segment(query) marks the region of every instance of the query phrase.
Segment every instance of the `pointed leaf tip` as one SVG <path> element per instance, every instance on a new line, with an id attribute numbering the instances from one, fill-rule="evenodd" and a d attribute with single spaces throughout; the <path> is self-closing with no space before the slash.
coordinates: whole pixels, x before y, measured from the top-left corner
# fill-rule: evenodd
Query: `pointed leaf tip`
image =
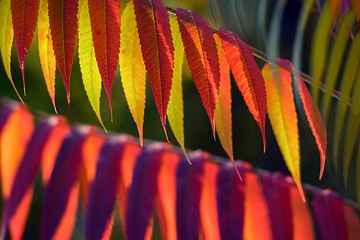
<path id="1" fill-rule="evenodd" d="M 178 8 L 176 12 L 182 40 L 184 44 L 186 57 L 192 74 L 193 80 L 198 91 L 203 105 L 209 118 L 214 137 L 215 135 L 215 113 L 216 103 L 218 96 L 218 91 L 220 80 L 220 75 L 219 62 L 216 45 L 210 25 L 200 16 L 193 12 Z"/>
<path id="2" fill-rule="evenodd" d="M 161 119 L 165 119 L 167 110 L 170 95 L 171 85 L 171 80 L 173 75 L 174 61 L 174 47 L 172 39 L 168 13 L 166 7 L 161 0 L 134 0 L 134 6 L 138 31 L 139 35 L 142 53 L 154 99 Z"/>
<path id="3" fill-rule="evenodd" d="M 267 97 L 264 80 L 252 54 L 250 47 L 245 43 L 234 33 L 221 29 L 218 32 L 228 61 L 237 86 L 241 93 L 248 108 L 259 127 L 261 132 L 265 153 L 266 145 L 266 134 L 265 130 L 266 114 Z"/>

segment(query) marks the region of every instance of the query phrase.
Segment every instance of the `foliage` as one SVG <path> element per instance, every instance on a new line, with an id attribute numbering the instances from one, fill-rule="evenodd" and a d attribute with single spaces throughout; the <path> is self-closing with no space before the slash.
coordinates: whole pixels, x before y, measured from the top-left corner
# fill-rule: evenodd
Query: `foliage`
<path id="1" fill-rule="evenodd" d="M 76 211 L 82 212 L 85 216 L 85 234 L 87 239 L 109 238 L 119 219 L 121 224 L 120 229 L 130 239 L 141 239 L 148 238 L 153 234 L 158 234 L 164 239 L 193 239 L 201 236 L 205 239 L 227 239 L 231 238 L 268 239 L 289 238 L 314 239 L 320 236 L 324 238 L 347 239 L 358 235 L 360 220 L 356 213 L 358 209 L 352 204 L 341 199 L 338 194 L 327 190 L 321 191 L 304 185 L 305 195 L 310 199 L 309 204 L 304 204 L 291 178 L 257 169 L 246 163 L 238 161 L 235 165 L 242 177 L 241 182 L 230 163 L 202 151 L 192 152 L 189 156 L 193 165 L 188 164 L 180 150 L 166 143 L 147 142 L 142 149 L 132 136 L 105 134 L 94 128 L 84 126 L 70 127 L 62 117 L 52 116 L 33 116 L 24 105 L 8 103 L 0 109 L 2 166 L 1 170 L 3 186 L 6 196 L 0 234 L 3 238 L 8 224 L 12 238 L 18 239 L 22 236 L 29 209 L 34 187 L 43 192 L 43 198 L 41 216 L 40 239 L 58 238 L 69 239 L 73 234 L 75 222 L 82 221 Z M 36 187 L 35 176 L 41 169 L 42 187 Z M 35 117 L 38 123 L 32 124 Z"/>

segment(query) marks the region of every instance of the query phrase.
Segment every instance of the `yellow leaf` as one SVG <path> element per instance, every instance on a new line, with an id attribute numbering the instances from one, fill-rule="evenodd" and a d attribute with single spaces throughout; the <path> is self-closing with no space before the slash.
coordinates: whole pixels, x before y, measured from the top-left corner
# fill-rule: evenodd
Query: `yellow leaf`
<path id="1" fill-rule="evenodd" d="M 127 5 L 122 15 L 121 33 L 120 60 L 120 72 L 126 100 L 133 118 L 137 126 L 141 145 L 143 145 L 143 126 L 145 105 L 146 93 L 145 95 L 146 85 L 146 72 L 144 62 L 142 56 L 139 36 L 136 25 L 136 21 L 133 1 L 130 1 Z"/>
<path id="2" fill-rule="evenodd" d="M 56 113 L 57 112 L 56 108 L 55 99 L 55 83 L 56 65 L 56 61 L 54 53 L 51 35 L 50 28 L 48 13 L 48 5 L 47 0 L 40 0 L 39 12 L 38 19 L 38 41 L 39 55 L 41 66 L 43 73 L 46 85 Z"/>
<path id="3" fill-rule="evenodd" d="M 184 55 L 184 47 L 182 42 L 181 37 L 179 26 L 176 17 L 173 17 L 170 21 L 171 28 L 174 45 L 174 72 L 172 81 L 172 85 L 168 107 L 167 114 L 170 125 L 175 137 L 186 156 L 186 153 L 184 141 L 184 114 L 183 103 L 182 80 L 182 70 Z"/>
<path id="4" fill-rule="evenodd" d="M 14 34 L 12 23 L 12 18 L 10 4 L 10 0 L 4 0 L 0 1 L 0 47 L 2 59 L 3 64 L 7 75 L 17 95 L 22 102 L 24 102 L 23 101 L 18 92 L 14 84 L 11 73 L 11 53 L 12 45 Z"/>
<path id="5" fill-rule="evenodd" d="M 297 114 L 295 108 L 294 97 L 291 84 L 292 78 L 291 73 L 284 69 L 266 63 L 262 70 L 263 78 L 264 76 L 267 95 L 267 108 L 268 114 L 272 128 L 281 152 L 288 168 L 294 179 L 303 200 L 305 201 L 305 197 L 303 191 L 301 183 L 300 164 L 300 152 Z"/>
<path id="6" fill-rule="evenodd" d="M 79 45 L 78 49 L 79 53 L 79 60 L 83 81 L 84 86 L 91 105 L 96 115 L 105 130 L 101 117 L 100 109 L 101 83 L 101 78 L 97 64 L 93 45 L 88 4 L 85 0 L 80 0 L 79 25 Z"/>

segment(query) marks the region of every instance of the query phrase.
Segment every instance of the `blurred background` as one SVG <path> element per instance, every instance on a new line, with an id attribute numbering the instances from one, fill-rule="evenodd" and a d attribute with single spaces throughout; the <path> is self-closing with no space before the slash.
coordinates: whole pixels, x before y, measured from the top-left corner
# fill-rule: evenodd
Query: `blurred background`
<path id="1" fill-rule="evenodd" d="M 267 1 L 267 11 L 263 14 L 266 23 L 263 30 L 256 28 L 254 19 L 256 8 L 263 1 L 259 0 L 238 1 L 192 0 L 168 0 L 164 3 L 171 7 L 180 7 L 193 10 L 206 18 L 215 29 L 222 26 L 239 34 L 244 41 L 265 52 L 267 41 L 258 36 L 265 35 L 269 27 L 268 20 L 271 16 L 266 12 L 272 12 L 276 1 Z M 233 138 L 235 158 L 250 162 L 252 165 L 272 171 L 280 171 L 288 175 L 286 167 L 273 134 L 268 119 L 266 125 L 268 146 L 264 155 L 260 131 L 248 110 L 239 91 L 233 82 L 232 86 Z M 214 141 L 208 119 L 190 75 L 189 69 L 185 65 L 183 76 L 184 105 L 185 117 L 185 145 L 190 150 L 201 149 L 226 158 L 226 155 L 219 141 Z M 101 127 L 91 107 L 83 87 L 77 54 L 75 55 L 71 79 L 71 103 L 68 107 L 64 86 L 58 72 L 56 78 L 56 103 L 59 114 L 68 118 L 70 122 L 95 125 Z M 319 154 L 313 137 L 305 120 L 300 117 L 299 121 L 300 133 L 302 182 L 322 187 L 331 188 L 341 193 L 341 188 L 328 164 L 322 181 L 318 181 L 319 167 Z M 46 88 L 40 65 L 36 38 L 34 38 L 26 61 L 25 72 L 27 94 L 23 98 L 30 109 L 51 114 L 55 114 L 51 101 Z M 103 90 L 101 101 L 101 111 L 104 123 L 108 130 L 118 133 L 126 133 L 137 136 L 137 129 L 126 103 L 118 71 L 113 86 L 113 104 L 114 122 L 110 121 L 109 109 L 107 99 Z M 298 17 L 301 7 L 302 1 L 290 0 L 286 6 L 284 13 L 283 29 L 281 33 L 281 46 L 280 57 L 289 58 Z M 166 141 L 159 117 L 148 84 L 144 126 L 144 138 L 152 140 Z M 0 95 L 13 99 L 18 100 L 6 75 L 2 64 L 0 64 L 0 76 L 1 82 Z M 12 70 L 13 77 L 16 86 L 20 93 L 22 89 L 21 74 L 13 45 Z M 169 138 L 172 144 L 178 145 L 176 141 L 168 127 Z M 260 69 L 265 62 L 257 59 Z M 121 1 L 122 10 L 126 5 L 126 1 Z M 306 61 L 303 68 L 307 69 Z"/>

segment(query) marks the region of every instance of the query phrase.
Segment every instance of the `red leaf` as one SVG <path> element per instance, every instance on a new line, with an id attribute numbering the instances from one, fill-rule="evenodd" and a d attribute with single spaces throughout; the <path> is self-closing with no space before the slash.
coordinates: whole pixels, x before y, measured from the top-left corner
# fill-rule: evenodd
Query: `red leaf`
<path id="1" fill-rule="evenodd" d="M 205 157 L 204 167 L 203 165 L 204 173 L 201 193 L 200 206 L 201 235 L 205 239 L 221 239 L 220 236 L 219 223 L 217 207 L 216 194 L 217 194 L 216 187 L 219 168 L 219 165 L 214 163 L 210 161 L 209 156 Z"/>
<path id="2" fill-rule="evenodd" d="M 67 99 L 70 104 L 70 79 L 72 67 L 73 60 L 75 51 L 75 47 L 77 32 L 77 28 L 78 0 L 49 0 L 49 16 L 50 26 L 53 43 L 54 51 L 56 59 L 56 63 L 58 67 L 60 74 L 63 79 L 65 87 L 67 94 Z"/>
<path id="3" fill-rule="evenodd" d="M 217 181 L 217 206 L 221 239 L 243 239 L 244 218 L 245 208 L 245 186 L 246 176 L 240 164 L 236 163 L 236 167 L 238 167 L 240 173 L 243 177 L 243 181 L 240 180 L 232 164 L 223 165 L 219 170 Z"/>
<path id="4" fill-rule="evenodd" d="M 203 153 L 199 152 L 194 154 L 190 154 L 189 157 L 192 161 L 192 165 L 189 165 L 187 161 L 184 159 L 179 163 L 177 171 L 176 180 L 176 190 L 177 188 L 176 197 L 176 213 L 177 235 L 177 239 L 197 239 L 200 225 L 200 204 L 203 174 L 204 171 L 203 166 Z"/>
<path id="5" fill-rule="evenodd" d="M 176 173 L 177 167 L 181 159 L 179 154 L 169 151 L 167 151 L 162 154 L 161 160 L 161 164 L 157 182 L 158 194 L 156 204 L 156 211 L 158 218 L 160 231 L 162 239 L 176 239 L 177 234 L 176 229 L 176 188 L 175 190 L 176 182 Z"/>
<path id="6" fill-rule="evenodd" d="M 118 62 L 119 60 L 120 38 L 120 0 L 88 0 L 92 34 L 93 37 L 95 54 L 102 79 L 109 102 L 111 113 L 112 115 L 112 89 Z"/>
<path id="7" fill-rule="evenodd" d="M 292 211 L 290 197 L 290 186 L 285 180 L 283 176 L 279 174 L 265 174 L 262 179 L 262 187 L 264 195 L 266 200 L 267 206 L 269 213 L 269 219 L 271 224 L 272 238 L 275 239 L 292 239 L 293 233 Z"/>
<path id="8" fill-rule="evenodd" d="M 105 143 L 102 148 L 97 166 L 95 178 L 91 186 L 86 219 L 86 239 L 103 239 L 105 233 L 107 233 L 108 225 L 112 223 L 112 215 L 116 201 L 116 198 L 118 189 L 120 170 L 120 162 L 124 153 L 125 143 L 117 138 L 112 138 Z"/>
<path id="9" fill-rule="evenodd" d="M 266 93 L 264 80 L 258 67 L 253 57 L 250 47 L 245 43 L 234 33 L 220 29 L 219 30 L 219 34 L 222 41 L 222 45 L 229 63 L 233 75 L 236 83 L 243 97 L 248 108 L 259 127 L 261 131 L 264 147 L 264 152 L 266 148 L 266 135 L 265 131 L 266 113 Z"/>
<path id="10" fill-rule="evenodd" d="M 142 52 L 151 87 L 164 130 L 166 135 L 166 115 L 168 103 L 170 98 L 170 94 L 173 74 L 174 62 L 174 49 L 171 32 L 168 13 L 166 7 L 161 0 L 134 0 L 134 7 Z"/>
<path id="11" fill-rule="evenodd" d="M 25 105 L 15 105 L 11 107 L 11 112 L 8 116 L 6 122 L 3 127 L 1 132 L 0 145 L 1 149 L 0 163 L 2 190 L 2 196 L 5 202 L 8 199 L 12 189 L 18 168 L 24 155 L 26 149 L 33 133 L 34 126 L 33 123 L 33 115 L 26 109 Z M 14 239 L 21 239 L 24 229 L 31 201 L 32 193 L 32 187 L 21 200 L 21 202 L 12 217 L 8 220 L 11 236 Z M 1 233 L 4 237 L 6 226 L 4 223 Z M 5 117 L 7 115 L 5 110 Z"/>
<path id="12" fill-rule="evenodd" d="M 168 145 L 153 145 L 153 146 L 143 149 L 136 161 L 132 183 L 130 189 L 129 189 L 126 214 L 126 234 L 128 239 L 146 239 L 152 228 L 152 215 L 155 205 L 158 193 L 157 183 L 164 152 Z M 143 206 L 140 209 L 139 206 Z"/>
<path id="13" fill-rule="evenodd" d="M 199 93 L 204 107 L 210 120 L 213 132 L 215 135 L 215 113 L 216 103 L 220 82 L 220 76 L 219 61 L 216 43 L 213 37 L 212 31 L 209 24 L 200 16 L 193 12 L 178 8 L 176 11 L 182 39 L 185 48 L 185 52 L 193 78 L 196 87 Z"/>
<path id="14" fill-rule="evenodd" d="M 348 239 L 346 223 L 343 208 L 343 203 L 339 195 L 329 190 L 326 190 L 321 193 L 314 194 L 313 199 L 311 203 L 315 220 L 316 220 L 322 239 Z"/>
<path id="15" fill-rule="evenodd" d="M 38 13 L 40 1 L 38 0 L 11 0 L 11 8 L 12 20 L 14 32 L 14 36 L 16 47 L 20 68 L 22 72 L 22 76 L 24 88 L 24 94 L 25 92 L 25 86 L 24 67 L 26 59 L 34 34 L 36 27 Z"/>
<path id="16" fill-rule="evenodd" d="M 33 135 L 25 152 L 14 179 L 12 188 L 9 196 L 4 206 L 4 213 L 2 221 L 2 231 L 5 229 L 10 220 L 16 212 L 19 206 L 26 195 L 31 189 L 31 186 L 34 180 L 40 164 L 43 155 L 44 150 L 48 144 L 47 143 L 50 137 L 54 131 L 57 127 L 58 121 L 56 121 L 56 118 L 51 118 L 46 121 L 39 124 L 35 130 Z"/>
<path id="17" fill-rule="evenodd" d="M 58 155 L 49 181 L 46 187 L 44 197 L 41 221 L 41 226 L 40 239 L 50 239 L 54 236 L 59 237 L 59 239 L 66 239 L 70 237 L 75 220 L 79 186 L 77 181 L 82 161 L 82 152 L 81 150 L 86 139 L 88 131 L 75 130 L 66 138 L 62 145 Z"/>
<path id="18" fill-rule="evenodd" d="M 312 100 L 311 94 L 310 93 L 303 80 L 301 78 L 296 80 L 296 84 L 305 112 L 308 121 L 313 135 L 314 135 L 317 146 L 320 153 L 320 172 L 319 179 L 321 179 L 323 175 L 325 164 L 327 144 L 327 133 L 325 125 L 320 114 L 319 110 Z"/>
<path id="19" fill-rule="evenodd" d="M 271 239 L 271 228 L 269 218 L 269 213 L 268 209 L 258 176 L 251 171 L 247 171 L 245 175 L 246 180 L 245 183 L 245 212 L 244 219 L 245 217 L 244 232 L 244 239 Z"/>

